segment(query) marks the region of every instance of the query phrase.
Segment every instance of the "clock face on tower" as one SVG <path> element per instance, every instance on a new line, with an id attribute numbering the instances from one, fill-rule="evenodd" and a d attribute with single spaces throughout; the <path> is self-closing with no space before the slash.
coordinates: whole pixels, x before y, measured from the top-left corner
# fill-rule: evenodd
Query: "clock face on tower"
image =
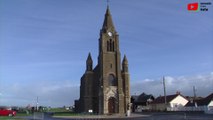
<path id="1" fill-rule="evenodd" d="M 110 33 L 109 31 L 108 34 L 111 38 L 112 34 L 111 31 Z"/>

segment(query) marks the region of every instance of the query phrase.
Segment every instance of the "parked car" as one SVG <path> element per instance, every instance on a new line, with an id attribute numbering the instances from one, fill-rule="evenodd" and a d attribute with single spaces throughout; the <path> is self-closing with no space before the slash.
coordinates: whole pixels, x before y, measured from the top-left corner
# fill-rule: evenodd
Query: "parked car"
<path id="1" fill-rule="evenodd" d="M 5 107 L 0 107 L 0 116 L 15 116 L 16 115 L 16 111 L 11 110 L 11 108 Z"/>

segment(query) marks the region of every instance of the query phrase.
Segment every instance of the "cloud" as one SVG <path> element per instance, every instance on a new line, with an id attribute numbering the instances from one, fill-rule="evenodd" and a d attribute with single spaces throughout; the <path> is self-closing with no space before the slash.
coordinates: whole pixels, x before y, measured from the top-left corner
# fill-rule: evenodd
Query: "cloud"
<path id="1" fill-rule="evenodd" d="M 43 80 L 42 82 L 24 83 L 13 83 L 4 87 L 0 93 L 1 97 L 0 102 L 4 105 L 10 105 L 27 106 L 28 104 L 35 105 L 36 105 L 36 100 L 38 96 L 39 99 L 39 105 L 49 106 L 56 107 L 60 107 L 65 105 L 67 106 L 74 105 L 74 100 L 79 99 L 80 89 L 79 84 L 73 84 L 72 80 L 56 81 L 45 81 Z M 202 74 L 191 76 L 180 76 L 176 77 L 168 76 L 165 77 L 166 81 L 167 95 L 176 93 L 176 91 L 180 91 L 183 95 L 189 96 L 188 95 L 192 96 L 193 94 L 193 85 L 194 87 L 195 85 L 196 89 L 197 96 L 202 96 L 204 97 L 213 92 L 213 72 L 206 74 Z M 146 79 L 139 81 L 131 83 L 131 95 L 135 94 L 140 94 L 144 92 L 148 94 L 152 94 L 156 97 L 160 95 L 163 95 L 163 91 L 162 78 L 157 78 L 159 79 Z"/>
<path id="2" fill-rule="evenodd" d="M 53 82 L 47 81 L 29 84 L 27 84 L 15 83 L 4 88 L 1 101 L 3 105 L 12 105 L 27 106 L 28 104 L 32 105 L 36 105 L 37 99 L 38 96 L 39 104 L 40 105 L 56 107 L 60 107 L 66 105 L 66 106 L 70 106 L 74 104 L 74 100 L 79 98 L 79 85 L 71 83 L 71 80 L 68 81 L 63 82 L 57 81 L 59 82 Z"/>
<path id="3" fill-rule="evenodd" d="M 193 86 L 195 86 L 197 96 L 202 96 L 204 97 L 208 95 L 213 92 L 213 87 L 212 89 L 213 83 L 213 74 L 212 72 L 208 74 L 203 74 L 192 76 L 183 76 L 175 77 L 167 76 L 165 77 L 166 81 L 166 88 L 167 94 L 175 94 L 177 90 L 178 91 L 179 91 L 184 95 L 189 96 L 187 95 L 192 96 L 193 94 Z M 157 78 L 159 79 L 147 79 L 132 83 L 131 88 L 131 93 L 134 94 L 140 94 L 143 92 L 147 93 L 148 94 L 152 94 L 155 96 L 163 95 L 163 89 L 162 78 Z"/>

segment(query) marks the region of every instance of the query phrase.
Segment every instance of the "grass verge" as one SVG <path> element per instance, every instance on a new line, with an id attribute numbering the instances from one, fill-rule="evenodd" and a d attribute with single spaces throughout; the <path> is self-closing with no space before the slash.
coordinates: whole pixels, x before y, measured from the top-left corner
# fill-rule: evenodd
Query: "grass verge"
<path id="1" fill-rule="evenodd" d="M 0 115 L 0 120 L 24 120 L 22 119 L 13 117 L 1 116 Z"/>
<path id="2" fill-rule="evenodd" d="M 24 112 L 25 113 L 21 112 L 22 113 L 17 112 L 16 116 L 31 116 L 33 114 L 29 113 L 31 114 L 27 114 Z"/>
<path id="3" fill-rule="evenodd" d="M 55 112 L 53 116 L 75 116 L 79 115 L 79 114 L 71 112 Z"/>

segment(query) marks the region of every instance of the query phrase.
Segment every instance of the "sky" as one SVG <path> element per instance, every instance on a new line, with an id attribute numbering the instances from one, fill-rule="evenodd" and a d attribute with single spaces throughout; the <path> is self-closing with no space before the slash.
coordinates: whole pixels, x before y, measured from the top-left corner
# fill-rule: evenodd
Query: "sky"
<path id="1" fill-rule="evenodd" d="M 80 78 L 84 74 L 86 65 L 86 59 L 90 51 L 95 64 L 97 64 L 99 32 L 102 26 L 107 4 L 106 0 L 0 0 L 0 106 L 4 105 L 9 106 L 19 106 L 36 105 L 36 99 L 39 98 L 39 105 L 58 107 L 74 105 L 74 99 L 79 99 L 80 89 Z M 174 0 L 170 1 L 166 0 L 111 0 L 109 3 L 110 9 L 115 27 L 119 35 L 120 49 L 122 57 L 126 54 L 129 62 L 130 82 L 131 95 L 138 95 L 144 92 L 148 94 L 152 94 L 156 97 L 163 94 L 162 76 L 165 76 L 166 82 L 167 94 L 174 94 L 179 91 L 184 95 L 189 96 L 193 96 L 193 86 L 195 86 L 197 96 L 206 96 L 213 92 L 213 9 L 212 0 Z M 187 10 L 187 4 L 194 2 L 211 2 L 207 11 L 192 12 Z"/>

